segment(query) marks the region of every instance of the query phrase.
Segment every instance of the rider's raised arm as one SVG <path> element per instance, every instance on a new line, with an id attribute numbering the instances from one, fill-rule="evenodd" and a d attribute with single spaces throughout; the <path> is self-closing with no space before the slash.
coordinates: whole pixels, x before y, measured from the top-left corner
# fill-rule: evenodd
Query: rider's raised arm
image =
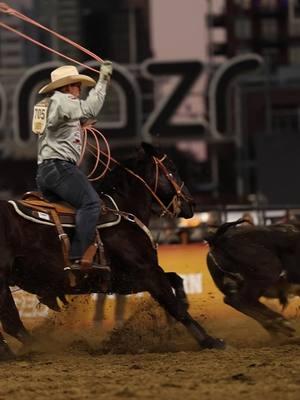
<path id="1" fill-rule="evenodd" d="M 91 89 L 86 99 L 82 100 L 71 95 L 58 92 L 55 92 L 52 98 L 58 98 L 60 105 L 56 108 L 56 112 L 59 113 L 58 119 L 66 121 L 77 120 L 83 118 L 91 119 L 96 118 L 101 109 L 103 105 L 106 94 L 107 87 L 112 71 L 112 66 L 111 62 L 104 62 L 101 67 L 99 78 L 97 82 L 95 87 Z"/>

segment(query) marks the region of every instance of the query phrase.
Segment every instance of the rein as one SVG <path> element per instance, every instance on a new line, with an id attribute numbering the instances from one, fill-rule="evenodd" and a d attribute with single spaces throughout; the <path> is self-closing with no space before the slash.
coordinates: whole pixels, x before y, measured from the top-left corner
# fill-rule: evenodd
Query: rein
<path id="1" fill-rule="evenodd" d="M 180 187 L 173 177 L 169 172 L 163 163 L 163 162 L 167 157 L 166 153 L 161 159 L 154 156 L 152 157 L 156 168 L 154 189 L 152 189 L 148 183 L 140 176 L 130 169 L 124 166 L 110 155 L 100 150 L 100 153 L 107 157 L 117 165 L 136 178 L 141 181 L 162 209 L 161 217 L 167 215 L 171 217 L 176 217 L 180 210 L 180 206 L 181 200 L 188 201 L 192 199 L 182 193 L 182 189 L 184 185 L 184 181 Z M 164 175 L 171 184 L 175 190 L 175 194 L 170 202 L 167 207 L 158 196 L 156 193 L 158 184 L 159 174 L 159 169 L 161 169 Z M 89 143 L 87 144 L 95 151 L 95 146 Z M 93 151 L 89 148 L 89 152 L 96 157 Z M 173 204 L 173 212 L 169 210 Z M 104 162 L 100 160 L 101 163 L 104 164 Z"/>

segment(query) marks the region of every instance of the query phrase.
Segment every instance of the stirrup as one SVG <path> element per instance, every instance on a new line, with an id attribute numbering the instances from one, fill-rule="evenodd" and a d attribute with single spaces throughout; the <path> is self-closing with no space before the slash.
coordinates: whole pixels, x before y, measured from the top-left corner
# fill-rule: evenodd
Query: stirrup
<path id="1" fill-rule="evenodd" d="M 91 269 L 102 270 L 104 272 L 109 272 L 110 274 L 111 270 L 110 266 L 106 265 L 104 265 L 98 264 L 93 262 L 90 267 Z"/>
<path id="2" fill-rule="evenodd" d="M 81 269 L 81 265 L 80 261 L 82 260 L 76 260 L 66 267 L 64 267 L 65 272 L 66 271 L 79 270 Z"/>
<path id="3" fill-rule="evenodd" d="M 83 268 L 81 264 L 80 260 L 77 260 L 70 265 L 64 268 L 65 271 L 79 270 L 88 269 L 94 269 L 105 272 L 109 273 L 111 272 L 111 268 L 109 267 L 111 266 L 98 264 L 93 262 L 88 268 Z"/>

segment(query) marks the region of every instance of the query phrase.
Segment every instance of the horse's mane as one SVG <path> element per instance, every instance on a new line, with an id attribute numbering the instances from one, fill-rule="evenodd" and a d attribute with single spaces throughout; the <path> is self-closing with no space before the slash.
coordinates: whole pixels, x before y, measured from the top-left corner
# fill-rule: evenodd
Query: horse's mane
<path id="1" fill-rule="evenodd" d="M 128 169 L 132 171 L 136 174 L 142 177 L 145 174 L 150 161 L 155 154 L 156 157 L 159 153 L 157 149 L 149 144 L 143 143 L 139 148 L 135 149 L 134 155 L 132 155 L 128 158 L 115 165 L 109 173 L 105 175 L 103 179 L 95 186 L 101 191 L 105 193 L 109 193 L 112 191 L 118 190 L 119 192 L 126 193 L 129 189 L 130 185 L 134 184 L 138 181 L 136 177 L 132 176 L 126 169 Z"/>
<path id="2" fill-rule="evenodd" d="M 126 170 L 125 168 L 127 168 L 134 171 L 136 167 L 137 161 L 136 159 L 132 158 L 124 161 L 122 161 L 121 165 L 115 165 L 109 173 L 105 175 L 104 179 L 101 183 L 101 187 L 104 189 L 109 189 L 116 185 L 119 186 L 124 182 L 124 178 L 125 180 L 129 179 L 130 175 Z"/>
<path id="3" fill-rule="evenodd" d="M 113 190 L 118 190 L 122 191 L 126 189 L 133 179 L 136 183 L 136 178 L 131 175 L 126 169 L 130 170 L 137 174 L 140 172 L 142 163 L 140 158 L 139 160 L 138 157 L 131 157 L 121 162 L 120 165 L 116 164 L 109 173 L 107 173 L 104 177 L 99 183 L 98 185 L 102 192 L 107 193 L 111 192 Z"/>

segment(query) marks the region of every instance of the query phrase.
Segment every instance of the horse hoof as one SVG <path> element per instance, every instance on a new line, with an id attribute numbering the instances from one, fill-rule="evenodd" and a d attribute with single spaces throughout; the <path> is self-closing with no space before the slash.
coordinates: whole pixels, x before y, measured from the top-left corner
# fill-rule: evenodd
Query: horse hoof
<path id="1" fill-rule="evenodd" d="M 205 339 L 200 343 L 202 348 L 207 349 L 216 349 L 221 350 L 225 349 L 226 345 L 225 341 L 222 339 L 210 337 L 208 337 Z"/>

